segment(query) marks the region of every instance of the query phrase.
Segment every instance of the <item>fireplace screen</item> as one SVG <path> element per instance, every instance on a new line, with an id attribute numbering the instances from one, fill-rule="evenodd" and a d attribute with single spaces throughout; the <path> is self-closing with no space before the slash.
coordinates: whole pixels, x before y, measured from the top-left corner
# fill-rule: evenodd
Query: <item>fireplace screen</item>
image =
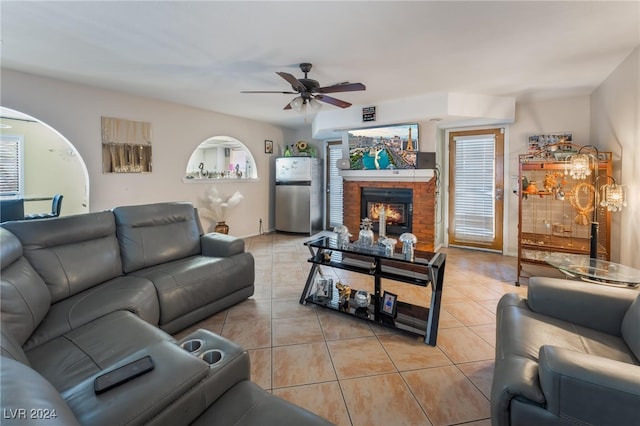
<path id="1" fill-rule="evenodd" d="M 385 211 L 386 221 L 387 225 L 403 225 L 407 222 L 406 218 L 407 208 L 406 210 L 407 205 L 403 203 L 391 203 L 393 204 L 386 203 L 368 202 L 368 212 L 367 216 L 374 222 L 379 222 L 379 217 L 382 207 Z"/>
<path id="2" fill-rule="evenodd" d="M 411 232 L 412 224 L 413 189 L 397 188 L 362 188 L 361 197 L 361 218 L 367 217 L 373 221 L 373 229 L 376 233 L 379 228 L 379 219 L 380 209 L 384 207 L 386 219 L 386 229 L 387 233 L 397 235 L 407 232 Z"/>

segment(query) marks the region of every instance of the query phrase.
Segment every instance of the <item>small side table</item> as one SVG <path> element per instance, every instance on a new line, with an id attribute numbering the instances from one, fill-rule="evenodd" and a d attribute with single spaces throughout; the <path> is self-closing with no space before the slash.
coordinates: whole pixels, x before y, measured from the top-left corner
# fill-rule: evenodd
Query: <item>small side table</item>
<path id="1" fill-rule="evenodd" d="M 550 255 L 544 260 L 550 265 L 555 267 L 568 276 L 572 278 L 578 278 L 592 283 L 629 287 L 638 287 L 640 284 L 640 270 L 635 269 L 624 265 L 599 259 L 593 259 L 586 255 L 582 255 L 562 253 L 555 253 Z"/>

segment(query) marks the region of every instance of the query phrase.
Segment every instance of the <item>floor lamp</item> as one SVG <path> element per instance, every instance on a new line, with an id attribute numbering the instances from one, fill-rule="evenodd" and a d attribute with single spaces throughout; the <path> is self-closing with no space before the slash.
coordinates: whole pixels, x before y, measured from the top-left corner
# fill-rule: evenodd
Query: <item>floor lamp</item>
<path id="1" fill-rule="evenodd" d="M 605 207 L 607 211 L 614 212 L 619 211 L 627 205 L 626 200 L 626 186 L 617 184 L 614 178 L 608 175 L 598 175 L 594 181 L 594 185 L 595 189 L 594 194 L 595 198 L 592 223 L 591 224 L 590 249 L 590 258 L 597 259 L 598 239 L 599 225 L 597 215 L 598 207 Z M 598 190 L 597 183 L 600 178 L 608 179 L 613 183 L 602 185 Z"/>
<path id="2" fill-rule="evenodd" d="M 597 211 L 599 207 L 603 207 L 612 212 L 619 211 L 626 205 L 626 186 L 617 184 L 614 178 L 608 175 L 598 175 L 598 158 L 599 154 L 597 148 L 591 144 L 580 148 L 577 154 L 571 155 L 568 159 L 567 167 L 565 169 L 565 175 L 569 175 L 575 179 L 584 179 L 591 174 L 593 168 L 596 175 L 593 184 L 594 201 L 590 233 L 590 250 L 589 255 L 591 259 L 597 259 L 598 247 L 598 239 L 599 225 L 597 215 Z M 612 183 L 608 183 L 598 188 L 597 183 L 600 178 L 609 179 Z M 591 149 L 595 151 L 595 156 L 591 153 L 586 154 L 582 154 L 582 149 Z"/>

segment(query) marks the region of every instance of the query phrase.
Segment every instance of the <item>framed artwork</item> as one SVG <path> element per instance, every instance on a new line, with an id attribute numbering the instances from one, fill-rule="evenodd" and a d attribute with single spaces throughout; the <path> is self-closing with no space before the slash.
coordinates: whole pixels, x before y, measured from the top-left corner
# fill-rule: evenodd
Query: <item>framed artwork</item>
<path id="1" fill-rule="evenodd" d="M 316 281 L 316 287 L 317 285 L 315 297 L 317 299 L 331 299 L 333 292 L 333 279 L 331 278 L 319 277 Z"/>
<path id="2" fill-rule="evenodd" d="M 382 300 L 380 308 L 380 313 L 386 315 L 390 317 L 395 318 L 397 314 L 397 295 L 385 291 Z"/>
<path id="3" fill-rule="evenodd" d="M 152 171 L 152 165 L 151 156 L 152 152 L 151 137 L 151 123 L 102 116 L 101 121 L 102 147 L 102 165 L 103 173 L 147 173 Z"/>
<path id="4" fill-rule="evenodd" d="M 265 148 L 264 146 L 265 153 L 269 154 L 273 154 L 273 141 L 269 140 L 265 140 Z"/>
<path id="5" fill-rule="evenodd" d="M 573 136 L 571 132 L 560 132 L 558 133 L 541 134 L 533 135 L 529 136 L 527 145 L 528 147 L 528 154 L 531 155 L 535 154 L 544 149 L 549 145 L 560 144 L 564 143 L 571 144 L 573 143 Z M 568 149 L 571 149 L 569 144 L 567 145 Z"/>
<path id="6" fill-rule="evenodd" d="M 348 131 L 349 145 L 350 170 L 411 169 L 416 167 L 416 157 L 418 149 L 418 124 L 404 124 L 399 125 L 352 130 Z"/>

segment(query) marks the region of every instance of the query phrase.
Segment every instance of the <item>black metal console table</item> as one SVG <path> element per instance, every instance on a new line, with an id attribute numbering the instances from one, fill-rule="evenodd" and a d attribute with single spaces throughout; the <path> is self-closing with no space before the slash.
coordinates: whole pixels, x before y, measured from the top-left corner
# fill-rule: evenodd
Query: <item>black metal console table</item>
<path id="1" fill-rule="evenodd" d="M 422 335 L 426 344 L 436 346 L 446 255 L 442 253 L 415 251 L 414 260 L 405 259 L 404 255 L 397 252 L 387 256 L 377 249 L 360 247 L 350 244 L 339 247 L 336 237 L 322 236 L 304 243 L 312 255 L 308 260 L 312 265 L 299 302 L 303 304 L 311 303 L 359 317 L 387 326 Z M 333 282 L 325 297 L 318 297 L 316 289 L 317 284 L 316 279 L 317 275 L 322 275 L 321 266 L 336 268 L 373 276 L 374 280 L 374 291 L 366 307 L 355 296 L 355 288 L 347 298 L 342 296 Z M 382 278 L 425 287 L 432 285 L 432 294 L 429 308 L 395 300 L 388 301 L 388 305 L 383 308 L 384 299 L 384 291 L 382 287 Z"/>

